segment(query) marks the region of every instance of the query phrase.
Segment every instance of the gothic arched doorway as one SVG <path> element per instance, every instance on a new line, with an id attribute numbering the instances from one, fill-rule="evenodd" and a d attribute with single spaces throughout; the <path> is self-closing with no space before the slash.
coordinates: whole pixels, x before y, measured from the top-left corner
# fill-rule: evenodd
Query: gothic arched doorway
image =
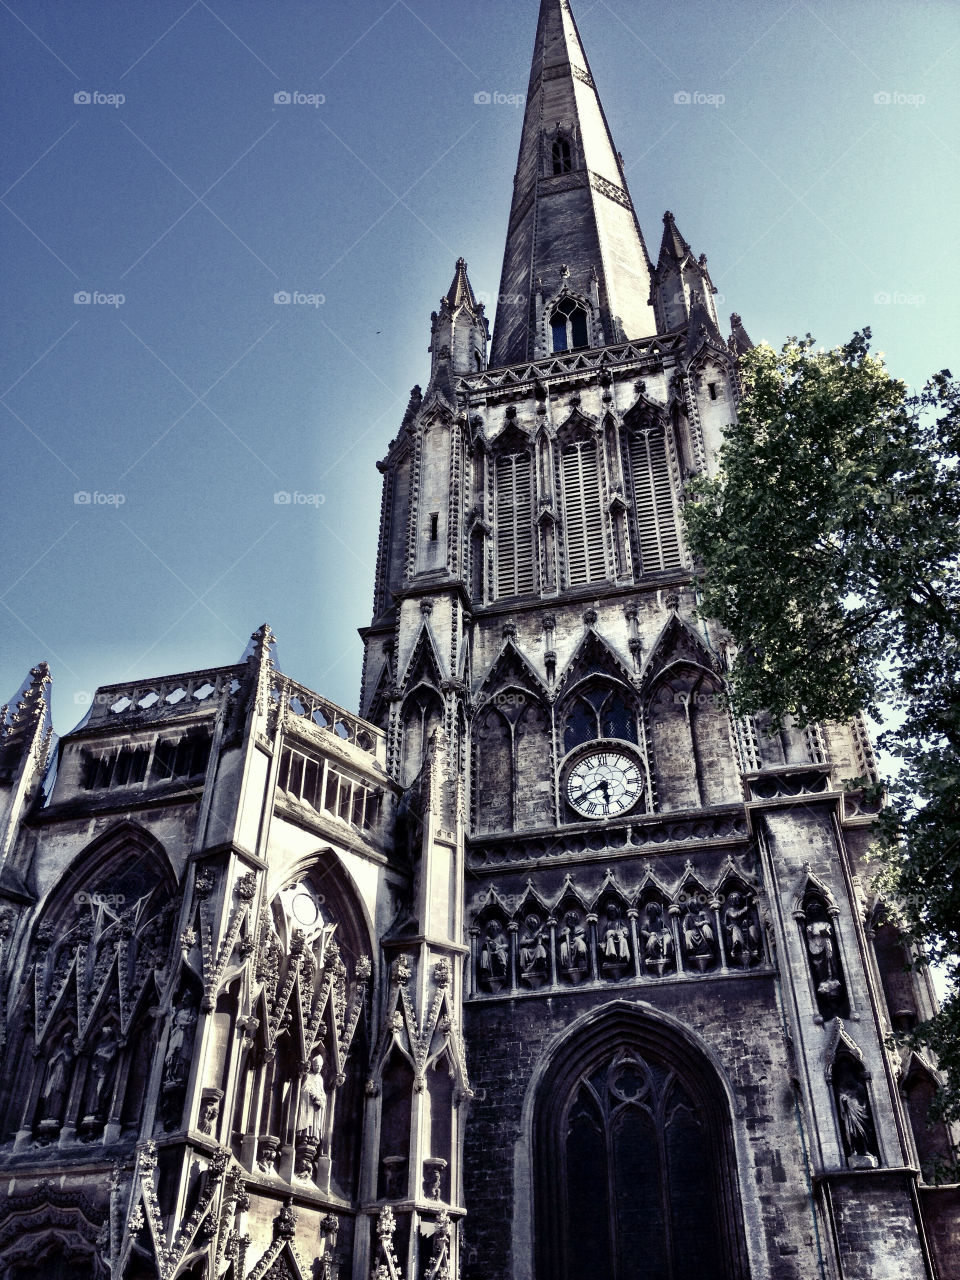
<path id="1" fill-rule="evenodd" d="M 663 1026 L 634 1009 L 618 1008 L 562 1045 L 540 1086 L 534 1121 L 534 1167 L 536 1171 L 537 1280 L 578 1280 L 585 1275 L 620 1280 L 746 1280 L 748 1273 L 728 1105 L 717 1075 L 704 1056 Z"/>

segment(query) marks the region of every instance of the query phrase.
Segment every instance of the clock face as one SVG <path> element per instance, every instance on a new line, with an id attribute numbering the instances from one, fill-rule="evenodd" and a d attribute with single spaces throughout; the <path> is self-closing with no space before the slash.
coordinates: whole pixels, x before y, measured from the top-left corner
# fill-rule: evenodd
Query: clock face
<path id="1" fill-rule="evenodd" d="M 632 757 L 621 752 L 611 750 L 593 752 L 581 758 L 572 768 L 567 778 L 566 791 L 568 802 L 577 813 L 589 818 L 602 818 L 620 815 L 634 806 L 642 793 L 642 779 L 638 765 Z"/>

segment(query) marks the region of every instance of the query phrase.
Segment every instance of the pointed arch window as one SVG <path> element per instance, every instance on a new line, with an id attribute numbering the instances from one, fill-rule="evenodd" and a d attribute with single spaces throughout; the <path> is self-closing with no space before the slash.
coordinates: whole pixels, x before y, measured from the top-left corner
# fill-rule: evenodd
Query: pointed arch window
<path id="1" fill-rule="evenodd" d="M 568 585 L 574 585 L 603 580 L 606 576 L 603 518 L 600 496 L 599 454 L 595 440 L 587 440 L 569 444 L 563 448 L 561 455 L 561 470 L 564 522 L 566 541 Z"/>
<path id="2" fill-rule="evenodd" d="M 423 686 L 410 696 L 404 706 L 402 719 L 403 731 L 404 785 L 411 785 L 419 773 L 425 760 L 431 736 L 435 730 L 441 727 L 443 719 L 443 707 L 439 695 L 431 688 Z"/>
<path id="3" fill-rule="evenodd" d="M 560 138 L 552 143 L 552 170 L 554 175 L 559 175 L 572 171 L 572 159 L 570 143 L 566 138 Z"/>
<path id="4" fill-rule="evenodd" d="M 603 738 L 617 738 L 638 744 L 638 727 L 636 710 L 626 692 L 615 686 L 601 684 L 591 686 L 578 693 L 565 709 L 563 716 L 563 747 L 564 753 L 583 743 Z"/>
<path id="5" fill-rule="evenodd" d="M 589 346 L 589 337 L 586 309 L 569 297 L 561 300 L 551 314 L 551 323 L 553 347 L 555 353 Z"/>
<path id="6" fill-rule="evenodd" d="M 742 1223 L 726 1102 L 708 1066 L 697 1061 L 689 1046 L 671 1043 L 660 1029 L 623 1026 L 629 1016 L 617 1015 L 587 1043 L 574 1041 L 559 1053 L 560 1062 L 543 1079 L 535 1119 L 537 1280 L 579 1280 L 588 1275 L 610 1280 L 743 1280 L 747 1273 Z"/>
<path id="7" fill-rule="evenodd" d="M 681 567 L 682 561 L 679 527 L 664 428 L 656 427 L 630 433 L 627 447 L 636 511 L 637 533 L 642 572 L 648 574 Z"/>
<path id="8" fill-rule="evenodd" d="M 532 592 L 534 588 L 533 482 L 531 455 L 527 452 L 501 456 L 496 461 L 496 584 L 498 598 Z"/>

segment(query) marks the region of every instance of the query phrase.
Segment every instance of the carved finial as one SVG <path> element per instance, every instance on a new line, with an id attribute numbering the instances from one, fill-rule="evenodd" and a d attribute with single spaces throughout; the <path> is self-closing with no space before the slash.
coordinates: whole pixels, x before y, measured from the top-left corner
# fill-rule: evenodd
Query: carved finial
<path id="1" fill-rule="evenodd" d="M 251 659 L 260 662 L 272 662 L 271 648 L 276 642 L 274 634 L 268 623 L 264 623 L 251 635 Z"/>

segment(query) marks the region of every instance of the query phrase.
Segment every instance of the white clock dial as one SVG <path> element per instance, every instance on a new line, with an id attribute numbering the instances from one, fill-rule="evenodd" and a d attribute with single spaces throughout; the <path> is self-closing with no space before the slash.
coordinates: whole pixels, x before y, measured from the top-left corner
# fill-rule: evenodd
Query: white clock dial
<path id="1" fill-rule="evenodd" d="M 642 794 L 642 780 L 638 763 L 630 756 L 618 751 L 595 751 L 581 758 L 572 768 L 567 778 L 566 791 L 568 801 L 574 810 L 585 817 L 598 819 L 622 814 L 634 806 Z"/>

